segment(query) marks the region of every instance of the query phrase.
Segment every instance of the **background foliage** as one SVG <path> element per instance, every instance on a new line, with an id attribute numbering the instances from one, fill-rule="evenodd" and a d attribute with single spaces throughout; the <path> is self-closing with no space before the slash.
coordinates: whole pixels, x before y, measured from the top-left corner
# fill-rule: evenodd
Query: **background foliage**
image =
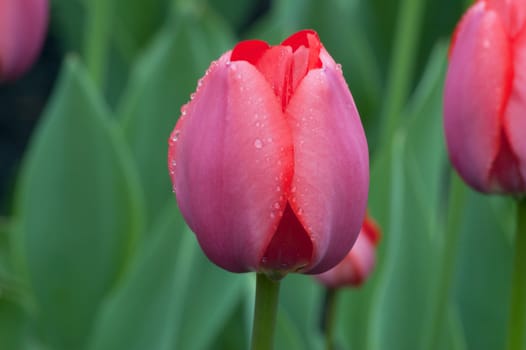
<path id="1" fill-rule="evenodd" d="M 442 133 L 442 88 L 446 67 L 448 38 L 468 2 L 457 0 L 323 0 L 224 1 L 220 0 L 52 0 L 51 25 L 44 56 L 31 73 L 19 82 L 0 88 L 4 124 L 25 111 L 40 116 L 19 166 L 5 168 L 0 226 L 0 348 L 42 350 L 79 349 L 93 350 L 166 349 L 245 349 L 249 341 L 254 293 L 254 275 L 227 273 L 208 262 L 178 212 L 169 181 L 166 163 L 167 138 L 179 115 L 179 107 L 186 102 L 210 62 L 243 38 L 260 38 L 276 44 L 298 29 L 315 28 L 329 52 L 341 63 L 360 112 L 369 141 L 371 156 L 370 211 L 384 229 L 375 274 L 361 289 L 342 291 L 339 299 L 337 341 L 341 349 L 401 350 L 416 349 L 503 349 L 510 289 L 513 206 L 507 199 L 482 196 L 465 187 L 449 169 Z M 283 281 L 275 349 L 322 349 L 323 343 L 319 325 L 324 291 L 307 275 L 290 275 Z M 45 109 L 21 110 L 8 101 L 28 91 L 42 98 Z"/>

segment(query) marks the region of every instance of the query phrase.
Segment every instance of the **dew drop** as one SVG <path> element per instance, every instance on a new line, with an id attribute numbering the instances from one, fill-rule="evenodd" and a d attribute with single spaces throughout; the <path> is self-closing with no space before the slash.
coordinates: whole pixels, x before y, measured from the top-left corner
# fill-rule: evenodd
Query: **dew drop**
<path id="1" fill-rule="evenodd" d="M 281 187 L 279 186 L 277 186 L 276 189 L 277 192 L 280 192 L 281 191 Z"/>
<path id="2" fill-rule="evenodd" d="M 261 123 L 260 122 L 256 122 L 255 125 L 255 126 L 259 128 L 261 125 Z"/>
<path id="3" fill-rule="evenodd" d="M 292 186 L 291 191 L 292 193 L 296 192 L 296 186 Z"/>
<path id="4" fill-rule="evenodd" d="M 342 71 L 342 65 L 338 63 L 337 65 L 336 63 L 336 68 L 338 71 Z"/>
<path id="5" fill-rule="evenodd" d="M 270 218 L 273 219 L 276 217 L 275 213 L 273 212 L 270 213 Z"/>
<path id="6" fill-rule="evenodd" d="M 196 94 L 194 93 L 193 92 L 190 96 L 190 99 L 193 100 L 194 99 Z"/>
<path id="7" fill-rule="evenodd" d="M 260 139 L 256 139 L 254 142 L 254 146 L 258 149 L 261 149 L 263 147 L 263 143 Z"/>
<path id="8" fill-rule="evenodd" d="M 179 138 L 180 132 L 179 130 L 175 130 L 177 131 L 173 131 L 175 132 L 173 133 L 171 141 L 173 142 L 177 142 Z"/>
<path id="9" fill-rule="evenodd" d="M 280 209 L 280 205 L 277 201 L 276 204 L 275 202 L 273 207 L 276 209 Z"/>
<path id="10" fill-rule="evenodd" d="M 272 143 L 273 140 L 272 137 L 268 137 L 270 138 L 267 138 L 267 141 L 270 143 Z"/>

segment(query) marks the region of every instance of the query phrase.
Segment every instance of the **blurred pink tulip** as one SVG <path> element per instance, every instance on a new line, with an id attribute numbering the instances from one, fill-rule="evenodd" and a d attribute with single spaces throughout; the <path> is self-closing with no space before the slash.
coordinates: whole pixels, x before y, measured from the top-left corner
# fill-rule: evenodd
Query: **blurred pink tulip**
<path id="1" fill-rule="evenodd" d="M 381 237 L 380 229 L 376 223 L 368 215 L 364 222 L 356 242 L 350 251 L 340 263 L 328 271 L 314 276 L 319 282 L 329 288 L 339 288 L 347 286 L 360 286 L 372 272 L 375 266 L 376 254 L 376 247 Z"/>
<path id="2" fill-rule="evenodd" d="M 365 213 L 369 179 L 367 143 L 358 113 L 340 68 L 324 48 L 315 32 L 306 30 L 293 35 L 276 47 L 259 40 L 244 41 L 212 63 L 189 103 L 182 108 L 182 114 L 169 140 L 169 169 L 178 203 L 182 213 L 209 259 L 223 268 L 233 272 L 258 271 L 278 278 L 289 272 L 318 273 L 328 270 L 342 259 L 352 246 L 357 236 Z"/>
<path id="3" fill-rule="evenodd" d="M 457 27 L 450 50 L 450 61 L 445 85 L 444 102 L 444 124 L 448 150 L 451 161 L 463 179 L 478 191 L 489 193 L 500 193 L 521 195 L 526 193 L 526 0 L 480 0 L 470 7 Z"/>
<path id="4" fill-rule="evenodd" d="M 40 51 L 46 34 L 48 18 L 48 4 L 47 0 L 0 0 L 0 81 L 14 80 L 28 70 L 36 59 Z"/>

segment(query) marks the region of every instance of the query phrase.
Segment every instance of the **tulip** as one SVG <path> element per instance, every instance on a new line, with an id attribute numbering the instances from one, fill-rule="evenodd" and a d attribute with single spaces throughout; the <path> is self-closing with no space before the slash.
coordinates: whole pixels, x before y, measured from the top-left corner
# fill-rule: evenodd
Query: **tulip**
<path id="1" fill-rule="evenodd" d="M 48 18 L 48 4 L 47 0 L 0 0 L 0 81 L 6 81 L 13 80 L 26 72 L 36 59 L 42 46 L 46 33 Z"/>
<path id="2" fill-rule="evenodd" d="M 334 289 L 348 286 L 352 286 L 356 287 L 361 285 L 372 272 L 374 268 L 376 259 L 375 254 L 376 247 L 380 239 L 381 234 L 380 229 L 373 219 L 367 216 L 363 224 L 356 242 L 350 251 L 340 263 L 331 269 L 323 273 L 314 276 L 319 282 L 328 288 Z"/>
<path id="3" fill-rule="evenodd" d="M 340 67 L 327 52 L 314 31 L 304 30 L 293 35 L 277 46 L 269 46 L 266 42 L 255 40 L 241 42 L 214 62 L 200 81 L 189 103 L 182 107 L 182 113 L 169 140 L 169 170 L 180 210 L 210 260 L 224 269 L 234 272 L 256 271 L 279 278 L 289 272 L 320 273 L 337 264 L 351 248 L 358 234 L 365 213 L 369 179 L 367 143 L 358 113 Z"/>
<path id="4" fill-rule="evenodd" d="M 522 0 L 480 0 L 471 6 L 458 25 L 450 49 L 450 61 L 445 84 L 444 101 L 444 125 L 448 151 L 452 164 L 467 183 L 480 192 L 522 195 L 526 194 L 526 29 L 526 2 Z"/>

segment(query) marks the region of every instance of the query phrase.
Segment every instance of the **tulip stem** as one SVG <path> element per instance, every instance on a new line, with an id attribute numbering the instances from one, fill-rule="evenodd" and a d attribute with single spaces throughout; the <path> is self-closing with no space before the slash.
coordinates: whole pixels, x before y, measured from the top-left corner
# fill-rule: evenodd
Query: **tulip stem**
<path id="1" fill-rule="evenodd" d="M 103 88 L 105 83 L 104 79 L 106 72 L 107 51 L 109 46 L 110 39 L 113 3 L 113 0 L 95 0 L 90 2 L 90 6 L 87 7 L 88 11 L 87 21 L 85 30 L 84 45 L 84 56 L 87 67 L 95 84 L 100 88 Z"/>
<path id="2" fill-rule="evenodd" d="M 514 262 L 511 301 L 510 315 L 508 327 L 508 350 L 523 350 L 526 336 L 526 197 L 517 201 L 517 216 L 515 240 Z"/>
<path id="3" fill-rule="evenodd" d="M 324 307 L 322 317 L 322 329 L 325 335 L 325 350 L 334 350 L 334 338 L 336 319 L 337 289 L 330 288 L 326 290 L 325 296 Z"/>
<path id="4" fill-rule="evenodd" d="M 272 280 L 262 273 L 258 273 L 256 283 L 256 295 L 253 327 L 252 340 L 252 350 L 269 350 L 273 348 L 273 343 L 278 304 L 280 281 Z"/>

